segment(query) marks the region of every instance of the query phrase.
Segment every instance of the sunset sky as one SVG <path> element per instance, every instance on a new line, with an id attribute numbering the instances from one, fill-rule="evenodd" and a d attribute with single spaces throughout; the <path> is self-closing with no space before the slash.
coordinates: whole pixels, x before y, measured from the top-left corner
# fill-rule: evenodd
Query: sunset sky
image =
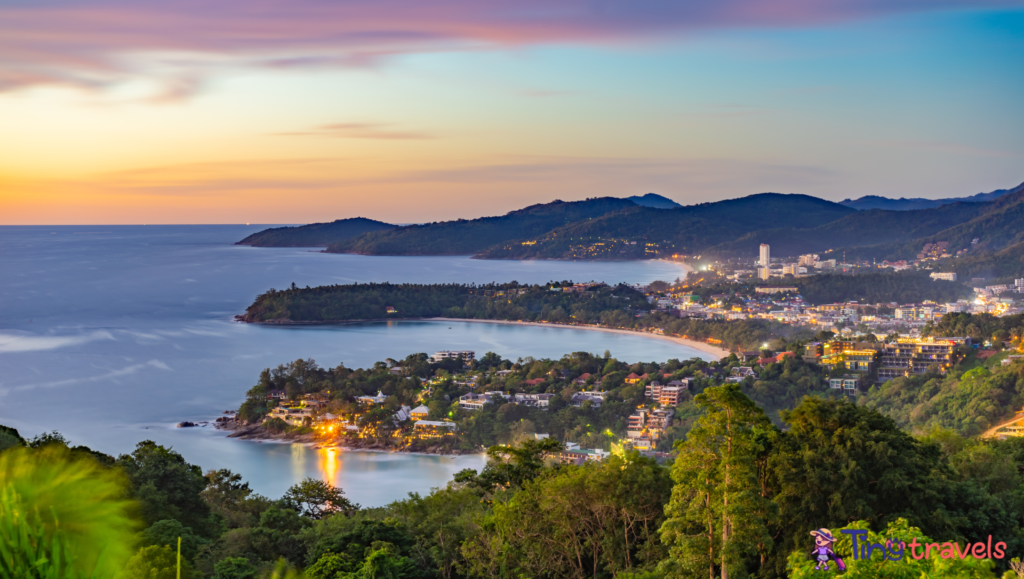
<path id="1" fill-rule="evenodd" d="M 315 0 L 7 0 L 0 3 L 0 224 L 147 223 L 301 223 L 362 216 L 400 223 L 492 215 L 540 202 L 656 192 L 686 205 L 768 191 L 805 193 L 835 200 L 871 194 L 931 198 L 968 195 L 1024 182 L 1024 1 L 898 0 Z"/>

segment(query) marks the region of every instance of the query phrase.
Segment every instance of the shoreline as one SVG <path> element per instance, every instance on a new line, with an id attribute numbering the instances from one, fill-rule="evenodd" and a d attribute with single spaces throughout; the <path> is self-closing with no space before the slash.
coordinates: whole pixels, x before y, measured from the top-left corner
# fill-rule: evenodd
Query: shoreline
<path id="1" fill-rule="evenodd" d="M 346 451 L 372 452 L 398 454 L 413 454 L 427 456 L 452 457 L 477 454 L 482 454 L 482 449 L 471 452 L 447 448 L 442 445 L 424 445 L 411 450 L 407 447 L 395 448 L 390 443 L 391 439 L 369 439 L 347 440 L 343 437 L 336 435 L 326 439 L 318 439 L 315 433 L 296 434 L 290 433 L 270 433 L 261 424 L 251 424 L 234 420 L 215 424 L 215 430 L 226 433 L 227 438 L 256 443 L 283 444 L 298 444 L 314 450 L 325 449 L 334 449 Z"/>
<path id="2" fill-rule="evenodd" d="M 665 340 L 689 347 L 704 353 L 716 356 L 720 359 L 729 356 L 731 352 L 724 348 L 694 340 L 646 332 L 594 326 L 561 324 L 538 322 L 527 322 L 507 320 L 488 320 L 464 318 L 446 318 L 442 317 L 426 318 L 389 318 L 313 321 L 271 320 L 256 322 L 249 322 L 243 319 L 240 314 L 234 317 L 235 322 L 250 324 L 282 326 L 303 325 L 307 326 L 324 325 L 342 325 L 399 321 L 456 322 L 468 322 L 574 329 L 634 335 Z"/>
<path id="3" fill-rule="evenodd" d="M 665 340 L 689 347 L 707 354 L 718 356 L 716 360 L 729 356 L 731 352 L 729 350 L 699 341 L 646 332 L 594 326 L 559 324 L 539 322 L 526 322 L 502 320 L 491 320 L 448 318 L 438 317 L 440 318 L 418 318 L 423 321 L 487 323 L 526 326 L 587 330 L 640 336 Z"/>

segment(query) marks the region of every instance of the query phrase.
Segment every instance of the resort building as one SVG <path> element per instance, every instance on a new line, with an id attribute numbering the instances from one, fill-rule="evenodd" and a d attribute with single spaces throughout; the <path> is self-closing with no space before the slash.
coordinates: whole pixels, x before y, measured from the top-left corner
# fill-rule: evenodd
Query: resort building
<path id="1" fill-rule="evenodd" d="M 930 367 L 934 366 L 943 374 L 954 365 L 958 357 L 955 350 L 960 344 L 970 344 L 970 338 L 901 338 L 895 343 L 884 344 L 881 350 L 880 367 L 878 371 L 878 381 L 882 382 L 895 377 L 926 373 Z"/>
<path id="2" fill-rule="evenodd" d="M 437 351 L 431 358 L 435 363 L 450 359 L 461 359 L 462 361 L 467 363 L 475 359 L 475 351 Z"/>
<path id="3" fill-rule="evenodd" d="M 840 390 L 848 394 L 854 394 L 858 391 L 860 384 L 860 376 L 845 375 L 843 376 L 830 378 L 829 382 L 832 389 L 836 390 Z"/>
<path id="4" fill-rule="evenodd" d="M 437 421 L 419 420 L 414 423 L 414 433 L 421 438 L 435 438 L 453 434 L 457 431 L 457 426 L 455 422 L 447 421 Z"/>
<path id="5" fill-rule="evenodd" d="M 361 396 L 356 398 L 357 401 L 366 404 L 374 405 L 377 404 L 382 404 L 387 398 L 387 396 L 382 394 L 379 390 L 376 396 Z"/>
<path id="6" fill-rule="evenodd" d="M 311 408 L 292 408 L 276 407 L 271 410 L 266 419 L 278 418 L 290 425 L 297 426 L 303 426 L 306 420 L 312 421 L 314 412 Z"/>
<path id="7" fill-rule="evenodd" d="M 520 393 L 513 396 L 513 401 L 517 404 L 521 405 L 546 409 L 549 405 L 551 400 L 554 396 L 554 394 L 545 393 L 533 394 L 524 394 Z"/>

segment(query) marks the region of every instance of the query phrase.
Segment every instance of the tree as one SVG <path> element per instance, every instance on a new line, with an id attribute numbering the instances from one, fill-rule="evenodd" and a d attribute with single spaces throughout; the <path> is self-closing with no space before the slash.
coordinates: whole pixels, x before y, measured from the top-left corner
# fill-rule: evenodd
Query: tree
<path id="1" fill-rule="evenodd" d="M 464 562 L 461 550 L 462 544 L 470 538 L 474 529 L 473 518 L 486 512 L 486 504 L 480 501 L 480 489 L 452 484 L 449 488 L 437 489 L 425 497 L 413 492 L 407 499 L 393 503 L 386 508 L 387 516 L 404 523 L 417 542 L 408 555 L 422 568 L 436 568 L 444 579 L 449 579 L 456 575 L 456 567 Z"/>
<path id="2" fill-rule="evenodd" d="M 122 571 L 117 575 L 117 579 L 178 579 L 178 559 L 176 551 L 168 546 L 151 545 L 143 547 L 129 560 Z M 190 562 L 182 555 L 180 579 L 191 579 L 197 576 Z"/>
<path id="3" fill-rule="evenodd" d="M 308 477 L 299 483 L 290 487 L 284 496 L 285 500 L 293 502 L 299 506 L 303 515 L 316 520 L 324 518 L 335 513 L 341 513 L 349 515 L 360 508 L 343 496 L 343 491 L 326 482 Z"/>
<path id="4" fill-rule="evenodd" d="M 253 493 L 247 482 L 242 482 L 241 476 L 226 469 L 211 470 L 206 473 L 207 485 L 201 494 L 215 516 L 221 517 L 228 528 L 237 528 L 253 526 L 257 524 L 260 514 L 270 507 L 271 501 L 265 497 Z"/>
<path id="5" fill-rule="evenodd" d="M 805 540 L 803 533 L 811 529 L 839 527 L 855 520 L 866 520 L 875 528 L 901 517 L 908 518 L 937 536 L 952 536 L 955 530 L 945 514 L 943 495 L 948 470 L 938 445 L 921 443 L 898 428 L 892 420 L 871 409 L 859 407 L 848 401 L 825 400 L 807 397 L 794 410 L 782 412 L 783 418 L 791 427 L 779 438 L 779 448 L 772 460 L 772 468 L 777 488 L 774 500 L 779 506 L 781 519 L 789 529 L 800 529 L 799 533 L 785 533 L 783 549 L 790 552 Z"/>
<path id="6" fill-rule="evenodd" d="M 357 563 L 350 556 L 343 554 L 327 553 L 322 556 L 312 565 L 306 570 L 305 574 L 308 579 L 338 579 L 344 577 L 355 570 Z"/>
<path id="7" fill-rule="evenodd" d="M 160 520 L 173 519 L 203 536 L 208 536 L 214 531 L 210 521 L 210 508 L 200 495 L 208 483 L 199 466 L 188 464 L 181 455 L 152 441 L 144 441 L 137 444 L 135 451 L 128 455 L 121 455 L 117 460 L 117 464 L 127 475 L 131 484 L 133 497 L 141 503 L 143 517 L 148 526 Z"/>
<path id="8" fill-rule="evenodd" d="M 217 562 L 214 566 L 214 579 L 255 579 L 257 570 L 247 558 L 241 557 L 230 557 Z"/>
<path id="9" fill-rule="evenodd" d="M 166 546 L 176 551 L 179 537 L 181 541 L 181 553 L 183 558 L 190 561 L 196 556 L 201 540 L 193 534 L 192 529 L 185 527 L 179 522 L 172 519 L 157 522 L 140 533 L 140 544 L 144 546 Z"/>
<path id="10" fill-rule="evenodd" d="M 669 518 L 661 528 L 662 540 L 672 546 L 672 557 L 685 569 L 695 573 L 702 566 L 713 579 L 717 566 L 723 579 L 728 579 L 730 573 L 744 575 L 747 557 L 769 550 L 772 542 L 767 528 L 773 509 L 769 499 L 760 492 L 757 432 L 773 428 L 766 415 L 740 389 L 738 383 L 708 388 L 694 399 L 704 412 L 685 440 L 677 444 L 679 456 L 673 466 L 672 477 L 676 484 L 666 511 Z"/>
<path id="11" fill-rule="evenodd" d="M 564 445 L 552 437 L 540 440 L 527 440 L 516 446 L 493 446 L 487 449 L 488 463 L 475 481 L 481 488 L 488 491 L 498 488 L 520 488 L 525 481 L 531 480 L 539 475 L 544 466 L 544 458 L 548 453 L 562 450 Z M 465 476 L 458 480 L 469 481 L 464 471 L 458 474 Z"/>
<path id="12" fill-rule="evenodd" d="M 399 553 L 395 546 L 385 542 L 375 543 L 358 570 L 348 577 L 351 579 L 409 579 L 420 575 L 413 562 Z"/>
<path id="13" fill-rule="evenodd" d="M 602 462 L 547 470 L 513 494 L 507 503 L 495 502 L 492 513 L 477 520 L 479 529 L 462 544 L 468 574 L 482 576 L 499 574 L 504 569 L 511 576 L 582 578 L 627 570 L 645 564 L 652 564 L 660 558 L 656 538 L 656 530 L 663 516 L 663 506 L 669 495 L 671 484 L 666 470 L 638 453 L 631 453 L 624 457 L 611 457 Z"/>

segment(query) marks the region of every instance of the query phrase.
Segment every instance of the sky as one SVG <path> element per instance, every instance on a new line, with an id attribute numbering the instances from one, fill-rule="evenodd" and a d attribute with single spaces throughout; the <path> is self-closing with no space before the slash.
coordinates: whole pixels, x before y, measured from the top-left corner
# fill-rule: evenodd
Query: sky
<path id="1" fill-rule="evenodd" d="M 764 192 L 803 193 L 837 201 L 867 195 L 935 198 L 961 196 L 1016 186 L 1024 180 L 1024 0 L 320 0 L 0 0 L 0 224 L 307 223 L 362 216 L 398 224 L 500 214 L 535 203 L 654 192 L 686 205 Z"/>

